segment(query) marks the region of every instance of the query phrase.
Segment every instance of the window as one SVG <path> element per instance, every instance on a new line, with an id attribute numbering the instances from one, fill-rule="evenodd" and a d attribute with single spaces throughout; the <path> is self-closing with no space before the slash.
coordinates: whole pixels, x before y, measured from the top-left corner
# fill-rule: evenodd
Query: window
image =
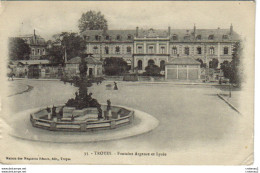
<path id="1" fill-rule="evenodd" d="M 214 35 L 209 35 L 208 39 L 211 40 L 215 39 L 214 38 Z"/>
<path id="2" fill-rule="evenodd" d="M 202 50 L 201 47 L 197 47 L 197 54 L 200 54 L 198 55 L 202 54 Z"/>
<path id="3" fill-rule="evenodd" d="M 224 47 L 224 54 L 227 55 L 228 55 L 228 47 Z"/>
<path id="4" fill-rule="evenodd" d="M 185 52 L 185 55 L 189 55 L 189 47 L 185 47 L 184 52 L 185 50 L 184 54 Z"/>
<path id="5" fill-rule="evenodd" d="M 172 38 L 174 40 L 178 40 L 178 36 L 177 35 L 173 35 Z"/>
<path id="6" fill-rule="evenodd" d="M 107 45 L 105 48 L 105 54 L 109 54 L 109 47 Z"/>
<path id="7" fill-rule="evenodd" d="M 154 53 L 154 46 L 148 46 L 148 53 Z"/>
<path id="8" fill-rule="evenodd" d="M 129 40 L 131 40 L 132 39 L 132 35 L 128 35 L 127 38 Z"/>
<path id="9" fill-rule="evenodd" d="M 35 55 L 35 51 L 36 50 L 32 49 L 32 55 Z"/>
<path id="10" fill-rule="evenodd" d="M 214 47 L 210 47 L 209 51 L 210 55 L 214 55 Z"/>
<path id="11" fill-rule="evenodd" d="M 98 48 L 99 47 L 95 46 L 93 48 L 93 53 L 96 54 L 98 53 Z"/>
<path id="12" fill-rule="evenodd" d="M 98 35 L 96 35 L 95 37 L 95 41 L 96 39 L 97 41 L 100 40 L 100 36 Z"/>
<path id="13" fill-rule="evenodd" d="M 223 35 L 222 39 L 223 38 L 224 39 L 228 39 L 228 35 Z"/>
<path id="14" fill-rule="evenodd" d="M 142 70 L 142 60 L 139 60 L 138 63 L 138 70 Z"/>
<path id="15" fill-rule="evenodd" d="M 42 49 L 42 54 L 45 55 L 45 49 Z"/>
<path id="16" fill-rule="evenodd" d="M 131 47 L 129 45 L 127 48 L 127 53 L 129 53 L 130 55 L 131 51 Z"/>
<path id="17" fill-rule="evenodd" d="M 197 37 L 197 40 L 201 40 L 201 35 L 197 35 L 196 39 Z"/>
<path id="18" fill-rule="evenodd" d="M 40 55 L 40 49 L 37 49 L 37 54 Z"/>
<path id="19" fill-rule="evenodd" d="M 160 63 L 160 67 L 161 71 L 165 71 L 165 61 L 163 59 Z"/>
<path id="20" fill-rule="evenodd" d="M 162 45 L 160 49 L 161 53 L 160 51 L 161 54 L 165 54 L 165 47 L 163 46 Z"/>
<path id="21" fill-rule="evenodd" d="M 119 35 L 117 35 L 116 39 L 119 40 L 121 40 L 121 36 Z"/>
<path id="22" fill-rule="evenodd" d="M 143 53 L 142 48 L 142 46 L 138 46 L 137 49 L 138 54 L 139 53 Z"/>
<path id="23" fill-rule="evenodd" d="M 107 40 L 110 40 L 110 37 L 108 35 L 104 38 Z"/>
<path id="24" fill-rule="evenodd" d="M 175 55 L 177 54 L 177 49 L 178 48 L 174 47 L 172 49 L 172 54 Z"/>
<path id="25" fill-rule="evenodd" d="M 120 47 L 118 46 L 117 45 L 115 50 L 117 55 L 118 54 L 120 53 Z"/>
<path id="26" fill-rule="evenodd" d="M 87 37 L 87 36 L 85 34 L 83 37 L 85 41 Z"/>

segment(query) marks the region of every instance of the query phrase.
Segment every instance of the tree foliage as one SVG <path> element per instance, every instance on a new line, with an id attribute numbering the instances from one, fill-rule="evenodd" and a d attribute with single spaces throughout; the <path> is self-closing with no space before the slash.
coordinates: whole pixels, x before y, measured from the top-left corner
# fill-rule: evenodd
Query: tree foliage
<path id="1" fill-rule="evenodd" d="M 112 57 L 110 58 L 106 58 L 104 61 L 104 66 L 105 74 L 108 75 L 119 75 L 128 71 L 129 69 L 127 63 L 123 58 Z"/>
<path id="2" fill-rule="evenodd" d="M 150 65 L 148 65 L 145 69 L 145 74 L 149 76 L 156 76 L 160 75 L 160 71 L 161 71 L 160 67 L 156 66 L 158 65 L 152 64 Z"/>
<path id="3" fill-rule="evenodd" d="M 65 54 L 66 52 L 67 60 L 69 60 L 77 56 L 80 56 L 84 51 L 86 47 L 85 41 L 76 33 L 72 33 L 64 32 L 63 33 L 54 35 L 54 41 L 51 42 L 49 47 L 47 50 L 49 56 L 49 60 L 53 63 L 64 63 Z"/>
<path id="4" fill-rule="evenodd" d="M 240 58 L 242 49 L 239 42 L 236 42 L 233 47 L 232 60 L 231 62 L 225 61 L 221 64 L 221 68 L 224 74 L 224 77 L 228 78 L 230 82 L 230 83 L 237 84 L 239 87 L 241 83 L 242 71 L 242 70 L 240 66 Z"/>
<path id="5" fill-rule="evenodd" d="M 28 60 L 29 58 L 30 52 L 31 50 L 29 46 L 23 39 L 19 38 L 10 38 L 9 41 L 9 59 L 12 60 Z"/>
<path id="6" fill-rule="evenodd" d="M 217 69 L 216 68 L 218 67 L 218 63 L 219 63 L 218 59 L 214 58 L 209 62 L 209 68 Z"/>
<path id="7" fill-rule="evenodd" d="M 108 26 L 107 25 L 107 21 L 104 16 L 104 15 L 101 14 L 101 12 L 91 11 L 91 10 L 87 12 L 82 14 L 81 19 L 80 17 L 78 27 L 80 31 L 80 33 L 81 33 L 86 30 L 107 30 Z"/>
<path id="8" fill-rule="evenodd" d="M 201 63 L 200 66 L 202 68 L 206 68 L 206 63 L 203 63 L 203 60 L 202 60 L 198 58 L 195 60 Z"/>

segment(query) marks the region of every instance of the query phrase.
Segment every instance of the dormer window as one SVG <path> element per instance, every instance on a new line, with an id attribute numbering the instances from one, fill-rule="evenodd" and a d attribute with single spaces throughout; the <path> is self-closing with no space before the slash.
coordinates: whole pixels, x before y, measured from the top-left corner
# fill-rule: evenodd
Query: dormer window
<path id="1" fill-rule="evenodd" d="M 199 40 L 201 40 L 201 35 L 197 35 L 196 39 Z"/>
<path id="2" fill-rule="evenodd" d="M 111 39 L 110 38 L 108 34 L 105 38 L 107 40 Z"/>
<path id="3" fill-rule="evenodd" d="M 224 39 L 228 39 L 228 35 L 223 35 L 222 39 L 223 38 Z"/>
<path id="4" fill-rule="evenodd" d="M 119 35 L 117 35 L 116 39 L 119 40 L 121 40 L 121 36 Z"/>
<path id="5" fill-rule="evenodd" d="M 187 34 L 185 37 L 184 35 L 184 40 L 189 40 L 190 38 L 189 34 L 188 36 Z"/>
<path id="6" fill-rule="evenodd" d="M 99 35 L 95 35 L 95 40 L 98 40 L 96 41 L 100 40 L 100 36 Z"/>
<path id="7" fill-rule="evenodd" d="M 132 35 L 128 35 L 127 38 L 129 40 L 131 40 L 132 39 Z"/>
<path id="8" fill-rule="evenodd" d="M 173 35 L 172 38 L 174 40 L 178 40 L 178 36 L 177 35 Z"/>
<path id="9" fill-rule="evenodd" d="M 208 39 L 211 40 L 215 39 L 214 38 L 214 35 L 209 35 Z"/>

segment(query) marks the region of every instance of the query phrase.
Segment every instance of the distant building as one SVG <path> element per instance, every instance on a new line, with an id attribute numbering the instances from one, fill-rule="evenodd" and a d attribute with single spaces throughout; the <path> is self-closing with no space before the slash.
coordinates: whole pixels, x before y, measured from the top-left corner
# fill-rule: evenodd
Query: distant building
<path id="1" fill-rule="evenodd" d="M 239 41 L 239 35 L 233 31 L 233 26 L 231 25 L 229 29 L 197 29 L 195 25 L 193 29 L 172 29 L 168 26 L 168 30 L 159 30 L 151 29 L 145 30 L 137 28 L 134 30 L 109 30 L 105 31 L 99 30 L 87 30 L 81 34 L 84 39 L 87 43 L 87 53 L 91 53 L 95 57 L 103 59 L 109 57 L 121 57 L 132 66 L 132 69 L 137 69 L 141 73 L 145 71 L 145 67 L 150 64 L 154 64 L 160 67 L 163 72 L 165 71 L 165 64 L 177 58 L 183 58 L 200 59 L 209 66 L 210 63 L 214 58 L 218 60 L 219 64 L 225 61 L 232 61 L 232 51 L 234 43 Z"/>
<path id="2" fill-rule="evenodd" d="M 31 47 L 30 60 L 39 60 L 41 56 L 46 55 L 46 49 L 47 45 L 44 39 L 40 36 L 35 34 L 35 30 L 34 29 L 34 33 L 29 35 L 25 35 L 19 36 L 17 37 L 22 39 L 29 45 L 30 49 Z"/>
<path id="3" fill-rule="evenodd" d="M 102 62 L 98 60 L 91 56 L 85 58 L 85 62 L 87 63 L 88 70 L 86 75 L 89 76 L 95 76 L 93 77 L 101 76 L 102 74 Z M 81 58 L 79 57 L 75 57 L 66 62 L 65 71 L 65 73 L 71 75 L 71 76 L 78 75 L 79 75 L 80 71 L 79 70 L 79 65 L 81 62 Z"/>

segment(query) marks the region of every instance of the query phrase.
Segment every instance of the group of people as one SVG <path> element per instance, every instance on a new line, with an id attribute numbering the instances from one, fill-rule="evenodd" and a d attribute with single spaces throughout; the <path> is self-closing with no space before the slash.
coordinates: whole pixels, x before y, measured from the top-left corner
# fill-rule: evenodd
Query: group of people
<path id="1" fill-rule="evenodd" d="M 57 120 L 61 120 L 61 119 L 63 116 L 63 110 L 61 107 L 58 113 L 57 114 L 56 109 L 58 108 L 53 105 L 52 109 L 48 107 L 46 108 L 48 115 L 48 120 L 53 120 L 51 119 L 57 118 Z"/>

